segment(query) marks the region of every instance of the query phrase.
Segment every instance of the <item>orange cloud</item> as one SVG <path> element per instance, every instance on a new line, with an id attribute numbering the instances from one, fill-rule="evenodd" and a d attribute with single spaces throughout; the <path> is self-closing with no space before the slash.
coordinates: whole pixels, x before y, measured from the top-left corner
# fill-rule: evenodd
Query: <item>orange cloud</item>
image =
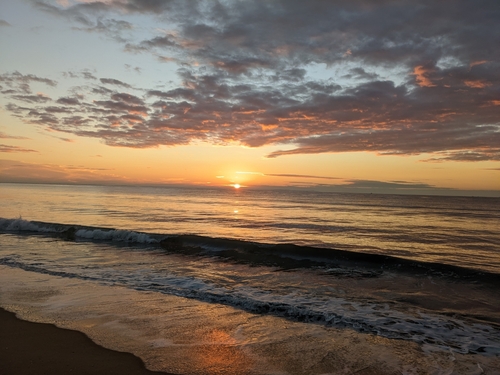
<path id="1" fill-rule="evenodd" d="M 487 60 L 482 60 L 480 61 L 475 61 L 470 64 L 470 68 L 475 67 L 473 66 L 481 65 L 488 62 Z"/>
<path id="2" fill-rule="evenodd" d="M 484 88 L 492 85 L 491 84 L 491 83 L 479 80 L 467 80 L 464 82 L 466 86 L 473 88 Z"/>
<path id="3" fill-rule="evenodd" d="M 418 66 L 414 68 L 413 74 L 415 75 L 417 84 L 421 87 L 435 87 L 436 85 L 432 83 L 432 81 L 427 77 L 427 73 L 432 72 L 432 70 L 428 69 L 423 66 Z"/>

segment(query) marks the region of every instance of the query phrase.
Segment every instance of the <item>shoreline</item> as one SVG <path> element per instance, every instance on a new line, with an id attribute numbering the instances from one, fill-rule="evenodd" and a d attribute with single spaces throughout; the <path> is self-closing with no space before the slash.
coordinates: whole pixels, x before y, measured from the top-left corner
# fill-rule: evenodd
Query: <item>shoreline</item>
<path id="1" fill-rule="evenodd" d="M 130 353 L 120 352 L 105 348 L 95 343 L 82 332 L 60 328 L 50 324 L 30 322 L 17 318 L 15 314 L 0 307 L 0 361 L 3 375 L 28 375 L 41 374 L 64 375 L 68 374 L 79 375 L 105 374 L 110 375 L 175 375 L 171 373 L 150 371 L 146 369 L 142 360 Z"/>

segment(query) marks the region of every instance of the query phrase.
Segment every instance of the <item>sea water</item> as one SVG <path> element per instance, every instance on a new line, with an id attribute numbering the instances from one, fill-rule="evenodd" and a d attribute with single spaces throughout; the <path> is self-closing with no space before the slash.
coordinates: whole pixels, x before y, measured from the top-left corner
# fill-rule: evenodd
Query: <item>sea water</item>
<path id="1" fill-rule="evenodd" d="M 0 305 L 28 320 L 48 322 L 81 331 L 103 346 L 140 355 L 149 368 L 183 374 L 402 374 L 434 373 L 439 374 L 497 374 L 500 367 L 500 207 L 498 198 L 332 194 L 303 191 L 197 188 L 81 186 L 2 184 L 0 190 Z"/>

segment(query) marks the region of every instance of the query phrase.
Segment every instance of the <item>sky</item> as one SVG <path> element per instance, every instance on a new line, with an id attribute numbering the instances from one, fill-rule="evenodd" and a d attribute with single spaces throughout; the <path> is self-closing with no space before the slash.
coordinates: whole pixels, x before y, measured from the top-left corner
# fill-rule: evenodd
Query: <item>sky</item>
<path id="1" fill-rule="evenodd" d="M 180 185 L 303 188 L 319 190 L 378 193 L 500 196 L 500 2 L 496 0 L 307 0 L 198 1 L 194 0 L 26 0 L 14 1 L 0 0 L 0 182 Z"/>

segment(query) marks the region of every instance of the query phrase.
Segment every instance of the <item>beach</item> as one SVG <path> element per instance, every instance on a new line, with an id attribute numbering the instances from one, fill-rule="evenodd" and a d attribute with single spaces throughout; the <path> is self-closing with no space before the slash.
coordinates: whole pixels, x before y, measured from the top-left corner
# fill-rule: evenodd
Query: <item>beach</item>
<path id="1" fill-rule="evenodd" d="M 162 372 L 154 372 L 146 370 L 142 361 L 131 354 L 118 352 L 101 347 L 80 332 L 69 330 L 61 329 L 49 324 L 33 323 L 17 319 L 14 314 L 0 308 L 0 361 L 3 375 L 28 375 L 41 374 L 64 375 L 68 374 L 81 375 L 104 374 L 114 375 L 167 374 Z"/>
<path id="2" fill-rule="evenodd" d="M 184 375 L 208 375 L 437 374 L 499 374 L 500 363 L 499 236 L 495 229 L 500 219 L 493 199 L 339 195 L 268 192 L 242 192 L 218 190 L 142 189 L 109 187 L 31 186 L 13 184 L 2 189 L 7 199 L 0 202 L 0 209 L 11 218 L 0 218 L 0 306 L 24 321 L 38 323 L 27 330 L 39 338 L 69 347 L 53 335 L 79 332 L 89 338 L 87 344 L 131 355 L 122 361 L 135 361 L 137 371 L 154 371 Z M 58 358 L 60 350 L 41 344 L 36 344 L 51 352 L 45 356 L 40 349 L 17 348 L 15 357 L 28 367 L 31 354 L 42 358 Z M 84 361 L 92 365 L 83 352 L 61 366 Z M 40 323 L 49 324 L 50 333 L 39 335 L 34 333 Z M 23 218 L 14 215 L 22 210 Z"/>

